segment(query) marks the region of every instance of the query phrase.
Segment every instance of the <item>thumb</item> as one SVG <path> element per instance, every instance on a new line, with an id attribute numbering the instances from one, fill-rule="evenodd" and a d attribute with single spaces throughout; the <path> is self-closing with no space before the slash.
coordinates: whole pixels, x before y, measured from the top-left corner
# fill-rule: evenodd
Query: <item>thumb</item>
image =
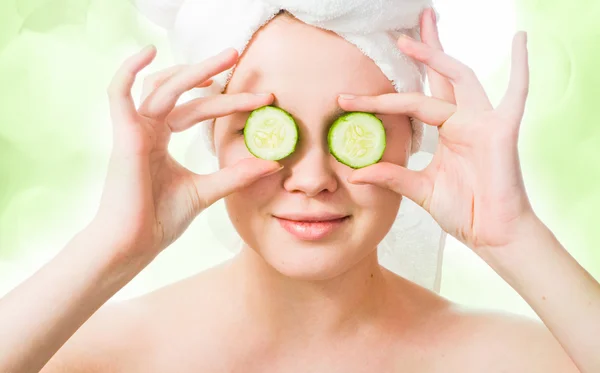
<path id="1" fill-rule="evenodd" d="M 205 175 L 193 175 L 194 182 L 201 206 L 201 210 L 207 208 L 218 200 L 227 196 L 253 183 L 259 179 L 277 172 L 284 168 L 280 164 L 274 161 L 269 161 L 256 158 L 247 158 L 231 166 L 219 170 L 213 173 Z"/>
<path id="2" fill-rule="evenodd" d="M 354 184 L 370 184 L 391 190 L 412 200 L 419 205 L 423 207 L 431 188 L 426 175 L 421 171 L 415 171 L 399 165 L 385 162 L 381 162 L 361 169 L 356 170 L 349 176 L 348 181 Z"/>

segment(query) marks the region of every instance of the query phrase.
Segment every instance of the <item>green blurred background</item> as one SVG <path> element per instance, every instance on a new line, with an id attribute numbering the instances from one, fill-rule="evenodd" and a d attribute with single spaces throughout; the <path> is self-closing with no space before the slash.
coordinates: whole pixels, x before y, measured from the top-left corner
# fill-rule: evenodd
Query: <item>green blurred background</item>
<path id="1" fill-rule="evenodd" d="M 134 97 L 139 97 L 143 75 L 173 65 L 166 34 L 139 15 L 128 0 L 2 0 L 0 4 L 0 296 L 7 292 L 55 255 L 75 233 L 86 225 L 97 208 L 111 145 L 111 126 L 105 89 L 121 61 L 147 44 L 155 44 L 159 51 L 156 60 L 142 73 L 134 88 Z M 598 62 L 600 55 L 600 2 L 592 0 L 462 0 L 439 2 L 441 36 L 447 52 L 474 67 L 495 103 L 505 90 L 509 68 L 510 39 L 514 30 L 528 30 L 531 73 L 530 97 L 519 143 L 523 171 L 530 196 L 536 211 L 581 264 L 596 277 L 600 279 L 600 232 L 597 215 L 600 205 L 600 82 Z M 454 240 L 449 238 L 444 258 L 442 295 L 462 303 L 533 315 L 527 304 L 474 254 Z M 185 234 L 114 298 L 128 298 L 190 275 L 232 256 L 212 234 L 203 213 Z M 170 148 L 175 157 L 183 162 L 192 134 L 176 134 Z"/>

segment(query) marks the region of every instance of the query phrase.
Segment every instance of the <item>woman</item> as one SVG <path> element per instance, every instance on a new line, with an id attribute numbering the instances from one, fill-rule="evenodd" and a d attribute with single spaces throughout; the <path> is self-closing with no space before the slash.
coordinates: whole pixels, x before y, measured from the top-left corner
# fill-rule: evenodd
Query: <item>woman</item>
<path id="1" fill-rule="evenodd" d="M 528 72 L 524 33 L 516 36 L 513 51 L 513 69 L 507 95 L 498 108 L 492 108 L 478 81 L 468 68 L 443 53 L 430 9 L 421 18 L 422 43 L 405 37 L 398 40 L 400 51 L 427 65 L 433 98 L 416 93 L 398 93 L 372 61 L 343 39 L 282 14 L 258 31 L 242 58 L 230 49 L 197 65 L 177 67 L 155 74 L 145 86 L 143 102 L 136 110 L 130 92 L 136 74 L 153 60 L 156 50 L 149 47 L 128 59 L 117 72 L 108 90 L 114 129 L 113 151 L 100 208 L 94 220 L 49 263 L 0 302 L 0 372 L 199 372 L 263 371 L 542 372 L 596 372 L 600 367 L 597 336 L 600 331 L 600 286 L 573 259 L 532 211 L 522 182 L 517 153 L 517 136 L 527 94 Z M 424 207 L 443 228 L 471 248 L 525 298 L 545 325 L 515 316 L 470 311 L 380 267 L 375 250 L 396 216 L 403 195 Z M 197 214 L 224 196 L 233 223 L 246 244 L 233 260 L 193 277 L 133 300 L 111 305 L 103 304 L 180 235 Z M 354 172 L 333 159 L 324 140 L 333 111 L 374 111 L 383 119 L 389 144 L 381 163 Z M 290 111 L 298 121 L 302 139 L 293 155 L 278 163 L 249 157 L 241 132 L 249 111 L 271 103 Z M 213 175 L 193 175 L 167 155 L 170 133 L 182 131 L 203 120 L 216 117 L 213 143 L 222 169 Z M 440 139 L 432 164 L 421 173 L 405 169 L 411 147 L 410 115 L 438 128 Z M 209 85 L 211 77 L 238 63 L 225 94 L 211 97 L 190 106 L 174 106 L 179 96 L 190 89 Z M 306 237 L 300 232 L 320 228 L 311 220 L 330 220 L 324 234 Z"/>

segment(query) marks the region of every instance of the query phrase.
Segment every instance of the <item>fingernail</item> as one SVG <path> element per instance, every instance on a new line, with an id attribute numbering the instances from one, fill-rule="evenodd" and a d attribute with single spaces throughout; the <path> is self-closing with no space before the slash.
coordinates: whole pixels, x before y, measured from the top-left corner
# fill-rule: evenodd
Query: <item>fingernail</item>
<path id="1" fill-rule="evenodd" d="M 432 8 L 430 8 L 430 12 L 432 21 L 433 21 L 434 25 L 437 24 L 437 16 L 435 10 Z"/>
<path id="2" fill-rule="evenodd" d="M 237 53 L 237 49 L 233 48 L 232 46 L 221 51 L 217 56 L 222 57 L 220 56 L 225 56 L 230 53 L 234 52 Z"/>
<path id="3" fill-rule="evenodd" d="M 285 167 L 283 166 L 281 166 L 281 167 L 277 169 L 263 175 L 264 177 L 272 175 L 280 171 Z"/>
<path id="4" fill-rule="evenodd" d="M 399 41 L 407 43 L 411 43 L 415 41 L 412 37 L 406 34 L 401 34 L 398 40 Z"/>
<path id="5" fill-rule="evenodd" d="M 268 96 L 272 93 L 257 92 L 259 93 L 254 93 L 254 95 L 259 96 Z"/>
<path id="6" fill-rule="evenodd" d="M 350 183 L 358 185 L 362 185 L 366 184 L 366 183 L 359 180 L 350 180 L 350 178 L 349 178 L 346 180 Z"/>
<path id="7" fill-rule="evenodd" d="M 154 45 L 153 44 L 149 44 L 140 50 L 139 54 L 145 54 L 154 49 Z"/>
<path id="8" fill-rule="evenodd" d="M 356 98 L 356 96 L 355 95 L 347 94 L 341 94 L 338 96 L 342 99 L 349 100 Z"/>
<path id="9" fill-rule="evenodd" d="M 400 38 L 412 41 L 415 39 L 410 36 L 406 34 L 402 34 L 401 33 Z"/>

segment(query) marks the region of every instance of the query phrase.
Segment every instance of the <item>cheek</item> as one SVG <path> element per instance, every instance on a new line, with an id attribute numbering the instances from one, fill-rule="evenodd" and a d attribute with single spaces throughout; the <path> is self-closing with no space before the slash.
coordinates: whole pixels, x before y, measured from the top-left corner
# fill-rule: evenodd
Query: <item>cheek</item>
<path id="1" fill-rule="evenodd" d="M 349 187 L 353 202 L 356 206 L 355 232 L 360 232 L 353 238 L 359 242 L 360 247 L 369 248 L 377 246 L 385 237 L 396 220 L 401 199 L 400 195 L 385 189 L 369 185 L 361 185 L 357 186 Z"/>
<path id="2" fill-rule="evenodd" d="M 221 133 L 215 132 L 214 140 L 220 167 L 223 168 L 233 165 L 243 159 L 252 157 L 252 155 L 245 146 L 243 135 L 238 133 Z"/>
<path id="3" fill-rule="evenodd" d="M 242 222 L 254 222 L 256 218 L 260 218 L 272 212 L 269 208 L 274 195 L 277 193 L 279 180 L 275 174 L 261 179 L 231 195 L 225 198 L 226 207 L 233 221 L 235 218 L 234 224 L 238 225 Z"/>
<path id="4" fill-rule="evenodd" d="M 411 145 L 412 135 L 412 130 L 410 122 L 407 117 L 399 122 L 397 119 L 393 120 L 383 121 L 387 124 L 386 129 L 386 147 L 382 159 L 383 162 L 388 162 L 405 166 L 407 165 Z"/>
<path id="5" fill-rule="evenodd" d="M 229 166 L 234 164 L 245 158 L 248 158 L 252 156 L 245 147 L 243 135 L 238 131 L 243 129 L 243 123 L 245 123 L 245 118 L 236 114 L 218 118 L 214 121 L 213 142 L 221 168 Z"/>
<path id="6" fill-rule="evenodd" d="M 390 190 L 366 184 L 368 185 L 353 185 L 349 186 L 349 192 L 353 202 L 359 209 L 361 213 L 369 216 L 369 219 L 386 219 L 391 217 L 395 217 L 401 200 L 401 196 Z"/>
<path id="7" fill-rule="evenodd" d="M 260 179 L 249 185 L 241 189 L 237 192 L 231 195 L 231 198 L 240 204 L 243 203 L 247 205 L 259 206 L 263 206 L 275 196 L 280 187 L 281 179 L 275 175 L 271 175 Z"/>
<path id="8" fill-rule="evenodd" d="M 261 239 L 264 235 L 265 229 L 269 226 L 266 224 L 270 219 L 270 214 L 273 213 L 272 206 L 273 196 L 277 194 L 278 183 L 276 175 L 272 175 L 259 180 L 252 184 L 225 198 L 225 205 L 232 224 L 242 239 L 252 247 L 259 247 Z"/>

